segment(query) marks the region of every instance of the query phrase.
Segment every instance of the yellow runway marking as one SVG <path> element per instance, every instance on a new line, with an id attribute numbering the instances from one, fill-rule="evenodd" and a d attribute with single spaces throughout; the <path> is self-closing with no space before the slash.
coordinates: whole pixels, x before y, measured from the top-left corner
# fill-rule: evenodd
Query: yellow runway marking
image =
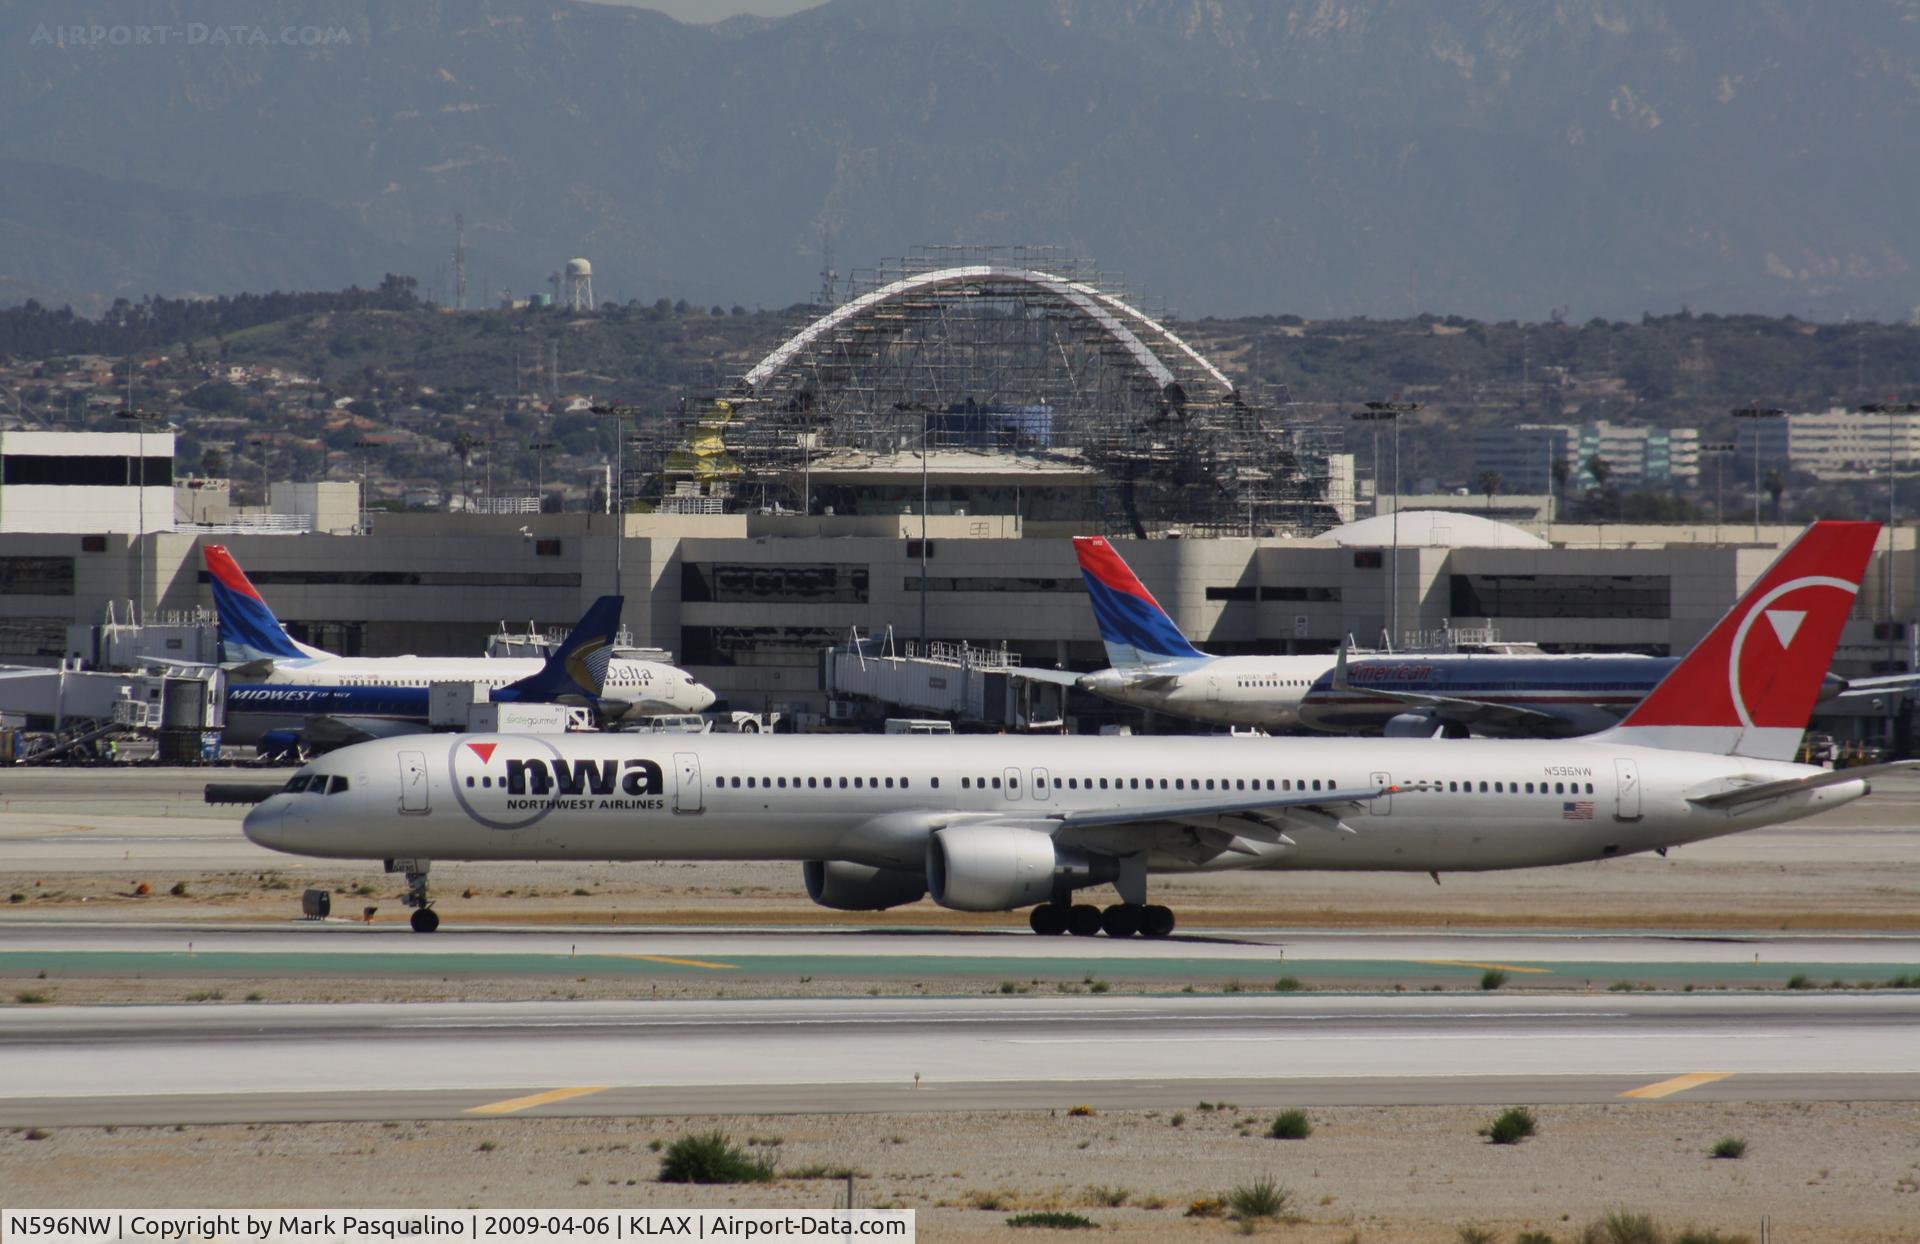
<path id="1" fill-rule="evenodd" d="M 1622 1098 L 1645 1099 L 1659 1099 L 1697 1087 L 1729 1078 L 1732 1073 L 1693 1073 L 1675 1077 L 1639 1087 L 1619 1094 Z"/>
<path id="2" fill-rule="evenodd" d="M 674 965 L 719 970 L 732 970 L 738 967 L 734 964 L 665 956 L 637 954 L 622 954 L 615 957 Z"/>
<path id="3" fill-rule="evenodd" d="M 610 1086 L 587 1086 L 557 1089 L 542 1093 L 510 1099 L 469 1108 L 464 1113 L 487 1115 L 507 1114 L 551 1103 L 573 1099 L 606 1091 Z"/>
<path id="4" fill-rule="evenodd" d="M 1447 966 L 1486 970 L 1495 970 L 1526 974 L 1551 974 L 1552 970 L 1548 968 L 1462 961 L 1434 960 L 1436 961 L 1420 961 L 1429 966 Z"/>

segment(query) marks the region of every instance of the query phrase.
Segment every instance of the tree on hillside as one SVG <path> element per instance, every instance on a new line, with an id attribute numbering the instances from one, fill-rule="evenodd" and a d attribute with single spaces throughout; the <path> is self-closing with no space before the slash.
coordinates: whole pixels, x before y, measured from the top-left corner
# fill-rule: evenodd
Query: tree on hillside
<path id="1" fill-rule="evenodd" d="M 1492 498 L 1498 490 L 1504 479 L 1500 472 L 1492 470 L 1484 470 L 1479 473 L 1477 481 L 1479 490 L 1486 498 L 1486 508 L 1490 511 Z"/>
<path id="2" fill-rule="evenodd" d="M 1612 465 L 1602 456 L 1595 454 L 1588 459 L 1585 465 L 1588 475 L 1592 478 L 1597 489 L 1604 492 L 1614 472 Z"/>
<path id="3" fill-rule="evenodd" d="M 470 505 L 470 499 L 468 495 L 468 468 L 473 454 L 479 443 L 478 439 L 469 431 L 463 430 L 456 434 L 452 441 L 452 447 L 461 464 L 461 494 L 463 505 Z"/>
<path id="4" fill-rule="evenodd" d="M 1763 475 L 1762 486 L 1771 499 L 1772 518 L 1775 523 L 1780 522 L 1782 498 L 1787 486 L 1785 475 L 1779 468 L 1770 468 Z"/>

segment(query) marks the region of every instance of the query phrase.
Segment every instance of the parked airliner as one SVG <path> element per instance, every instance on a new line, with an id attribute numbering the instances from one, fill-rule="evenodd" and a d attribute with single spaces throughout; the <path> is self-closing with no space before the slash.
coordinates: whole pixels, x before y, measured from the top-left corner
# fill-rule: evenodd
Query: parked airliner
<path id="1" fill-rule="evenodd" d="M 1151 874 L 1257 868 L 1444 872 L 1515 868 L 1609 859 L 1803 818 L 1867 795 L 1873 774 L 1920 761 L 1835 772 L 1791 762 L 1879 530 L 1874 523 L 1816 523 L 1779 557 L 1694 651 L 1616 728 L 1583 740 L 1216 738 L 697 736 L 441 736 L 360 743 L 309 764 L 245 818 L 247 837 L 274 850 L 331 858 L 374 858 L 406 876 L 416 930 L 437 928 L 426 885 L 431 860 L 799 860 L 810 897 L 837 910 L 880 910 L 922 898 L 962 911 L 1031 909 L 1035 932 L 1166 936 L 1175 914 L 1147 901 Z M 1112 884 L 1121 900 L 1105 909 L 1072 900 L 1077 891 Z"/>
<path id="2" fill-rule="evenodd" d="M 425 686 L 383 685 L 228 684 L 225 699 L 224 742 L 259 745 L 264 753 L 278 755 L 294 749 L 321 750 L 370 739 L 425 733 L 430 729 L 431 689 Z M 566 704 L 599 710 L 602 704 L 602 679 L 610 666 L 604 655 L 618 629 L 624 598 L 610 595 L 599 598 L 533 675 L 491 690 L 488 698 L 495 702 Z"/>
<path id="3" fill-rule="evenodd" d="M 474 682 L 495 690 L 539 675 L 545 664 L 540 657 L 342 657 L 294 640 L 224 546 L 209 544 L 203 550 L 219 620 L 219 637 L 224 661 L 241 664 L 237 676 L 265 684 L 293 684 L 305 687 L 427 687 L 436 682 Z M 589 659 L 606 665 L 589 680 L 584 670 L 578 682 L 599 681 L 602 701 L 620 715 L 702 712 L 715 702 L 716 694 L 684 671 L 665 663 L 621 657 L 609 643 L 595 646 Z"/>
<path id="4" fill-rule="evenodd" d="M 1501 738 L 1569 738 L 1610 728 L 1618 722 L 1678 665 L 1679 659 L 1625 654 L 1385 653 L 1291 656 L 1211 656 L 1194 647 L 1106 539 L 1082 537 L 1075 546 L 1111 667 L 1079 677 L 1027 670 L 1027 676 L 1066 681 L 1114 701 L 1218 724 L 1421 738 L 1472 733 Z M 1913 688 L 1920 676 L 1899 674 L 1847 680 L 1828 673 L 1822 681 L 1820 700 L 1885 694 Z"/>

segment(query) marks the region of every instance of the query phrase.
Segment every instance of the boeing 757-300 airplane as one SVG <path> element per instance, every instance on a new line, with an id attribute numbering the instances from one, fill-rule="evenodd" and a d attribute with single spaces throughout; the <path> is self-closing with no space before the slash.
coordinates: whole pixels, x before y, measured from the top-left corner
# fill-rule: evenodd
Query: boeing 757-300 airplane
<path id="1" fill-rule="evenodd" d="M 360 743 L 310 763 L 245 818 L 246 836 L 267 848 L 315 857 L 379 859 L 406 876 L 416 930 L 437 928 L 426 885 L 431 860 L 790 860 L 802 863 L 809 896 L 836 910 L 880 910 L 930 896 L 956 911 L 1031 909 L 1035 932 L 1166 936 L 1175 914 L 1147 899 L 1152 874 L 1256 868 L 1443 872 L 1517 868 L 1607 859 L 1800 819 L 1867 795 L 1873 774 L 1920 761 L 1838 772 L 1791 763 L 1876 538 L 1875 523 L 1819 523 L 1801 535 L 1680 665 L 1615 729 L 1577 740 L 916 736 L 438 736 Z M 1073 901 L 1077 891 L 1112 884 L 1121 900 L 1105 909 Z"/>

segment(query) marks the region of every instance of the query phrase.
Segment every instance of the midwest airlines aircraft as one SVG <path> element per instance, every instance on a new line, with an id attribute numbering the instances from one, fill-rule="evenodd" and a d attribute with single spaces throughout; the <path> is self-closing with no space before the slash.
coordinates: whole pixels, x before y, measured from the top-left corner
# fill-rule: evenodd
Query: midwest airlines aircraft
<path id="1" fill-rule="evenodd" d="M 223 740 L 233 744 L 262 744 L 277 751 L 297 745 L 319 750 L 372 739 L 427 732 L 430 721 L 430 688 L 423 686 L 265 683 L 228 686 Z M 604 653 L 618 629 L 623 598 L 607 595 L 599 598 L 534 674 L 489 692 L 494 702 L 560 703 L 599 708 L 608 663 Z"/>
<path id="2" fill-rule="evenodd" d="M 930 896 L 952 910 L 993 911 L 1030 907 L 1035 932 L 1166 936 L 1175 915 L 1147 901 L 1150 874 L 1246 868 L 1471 871 L 1571 863 L 1655 850 L 1805 817 L 1867 795 L 1872 774 L 1916 762 L 1837 772 L 1791 763 L 1877 534 L 1875 523 L 1819 523 L 1788 548 L 1702 643 L 1615 729 L 1581 740 L 1210 738 L 687 736 L 445 736 L 360 743 L 312 763 L 246 817 L 245 834 L 261 846 L 309 856 L 379 859 L 406 876 L 416 930 L 437 928 L 426 886 L 430 860 L 738 859 L 803 861 L 808 895 L 832 909 L 878 910 Z M 1112 883 L 1121 901 L 1104 909 L 1072 901 L 1076 891 Z"/>
<path id="3" fill-rule="evenodd" d="M 474 682 L 496 690 L 539 676 L 546 664 L 541 658 L 493 658 L 419 657 L 345 658 L 293 640 L 225 547 L 209 544 L 203 549 L 219 620 L 219 636 L 224 660 L 243 663 L 239 673 L 260 679 L 265 684 L 294 684 L 304 688 L 345 687 L 425 688 L 436 682 Z M 605 665 L 604 671 L 579 669 L 576 682 L 600 682 L 602 702 L 615 710 L 611 715 L 701 712 L 715 703 L 715 694 L 684 671 L 664 663 L 620 657 L 608 641 L 581 651 L 579 659 Z"/>
<path id="4" fill-rule="evenodd" d="M 1520 738 L 1568 738 L 1600 731 L 1616 724 L 1679 664 L 1679 659 L 1629 655 L 1455 653 L 1342 655 L 1217 657 L 1195 649 L 1106 539 L 1078 538 L 1074 543 L 1112 668 L 1081 676 L 1057 677 L 1117 702 L 1214 723 L 1424 738 L 1438 734 Z M 1908 674 L 1846 680 L 1827 674 L 1819 698 L 1852 698 L 1909 689 L 1920 679 Z M 1028 676 L 1053 678 L 1052 672 L 1028 671 Z"/>

